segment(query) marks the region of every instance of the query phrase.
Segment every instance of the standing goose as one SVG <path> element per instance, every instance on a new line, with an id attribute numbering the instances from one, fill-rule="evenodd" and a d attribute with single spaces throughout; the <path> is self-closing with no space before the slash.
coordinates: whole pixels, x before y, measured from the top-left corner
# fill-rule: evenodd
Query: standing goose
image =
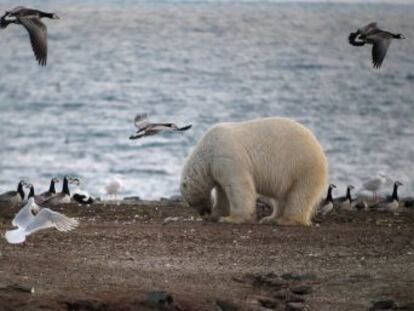
<path id="1" fill-rule="evenodd" d="M 375 210 L 382 211 L 393 212 L 393 213 L 397 211 L 399 207 L 399 204 L 398 187 L 404 184 L 400 183 L 402 182 L 396 181 L 393 187 L 393 191 L 391 197 L 386 198 L 385 200 L 375 205 L 371 206 L 371 210 Z"/>
<path id="2" fill-rule="evenodd" d="M 24 199 L 25 195 L 23 188 L 23 186 L 27 186 L 27 184 L 24 180 L 20 180 L 17 186 L 17 190 L 13 191 L 9 191 L 4 193 L 0 195 L 0 204 L 3 205 L 7 206 L 9 208 L 13 209 L 19 206 Z"/>
<path id="3" fill-rule="evenodd" d="M 350 44 L 354 46 L 362 46 L 366 44 L 372 44 L 372 60 L 374 68 L 380 68 L 386 55 L 388 49 L 390 44 L 393 39 L 406 39 L 402 34 L 394 34 L 390 32 L 382 30 L 377 27 L 377 23 L 371 23 L 359 29 L 355 32 L 350 34 L 348 39 Z"/>
<path id="4" fill-rule="evenodd" d="M 53 196 L 43 202 L 49 204 L 70 203 L 70 201 L 71 195 L 70 197 L 69 183 L 75 183 L 75 185 L 78 181 L 77 179 L 65 176 L 63 180 L 62 189 L 62 191 Z"/>
<path id="5" fill-rule="evenodd" d="M 0 28 L 5 28 L 12 23 L 17 24 L 21 24 L 28 31 L 33 51 L 36 59 L 41 66 L 45 66 L 47 61 L 47 29 L 46 25 L 42 23 L 41 18 L 59 19 L 59 16 L 54 13 L 49 13 L 38 10 L 18 6 L 10 11 L 6 11 L 4 15 L 0 18 Z"/>
<path id="6" fill-rule="evenodd" d="M 336 188 L 336 185 L 332 184 L 330 184 L 328 188 L 328 190 L 326 198 L 320 203 L 318 211 L 320 215 L 325 215 L 331 212 L 333 208 L 333 201 L 332 192 L 333 188 Z"/>
<path id="7" fill-rule="evenodd" d="M 348 210 L 348 211 L 352 210 L 352 202 L 353 200 L 351 194 L 351 190 L 354 189 L 354 186 L 350 185 L 347 186 L 346 196 L 343 196 L 335 199 L 334 201 L 334 205 L 340 209 L 343 210 Z"/>
<path id="8" fill-rule="evenodd" d="M 48 199 L 55 195 L 56 195 L 57 192 L 56 191 L 55 184 L 59 182 L 59 179 L 57 178 L 52 178 L 50 182 L 49 190 L 46 191 L 40 194 L 35 196 L 35 200 L 37 204 L 41 204 Z"/>
<path id="9" fill-rule="evenodd" d="M 137 114 L 134 120 L 134 123 L 137 129 L 135 135 L 131 135 L 128 139 L 138 139 L 143 137 L 157 134 L 162 131 L 184 131 L 190 129 L 193 125 L 182 126 L 184 127 L 179 127 L 173 123 L 151 123 L 146 120 L 148 114 Z"/>

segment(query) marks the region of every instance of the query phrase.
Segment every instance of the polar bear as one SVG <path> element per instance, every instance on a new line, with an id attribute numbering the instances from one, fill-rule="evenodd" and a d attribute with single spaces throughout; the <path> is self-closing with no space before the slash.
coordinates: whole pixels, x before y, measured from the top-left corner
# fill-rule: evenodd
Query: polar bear
<path id="1" fill-rule="evenodd" d="M 264 218 L 261 222 L 274 222 L 280 225 L 310 225 L 315 208 L 322 195 L 327 183 L 328 167 L 326 156 L 320 144 L 311 131 L 303 125 L 291 119 L 278 117 L 271 117 L 236 123 L 220 123 L 210 128 L 198 143 L 187 159 L 182 171 L 180 187 L 181 193 L 185 201 L 192 207 L 196 208 L 202 216 L 209 215 L 213 218 L 226 223 L 241 223 L 251 221 L 255 211 L 255 204 L 258 194 L 274 199 L 277 203 L 271 216 Z M 215 188 L 216 196 L 213 207 L 211 207 L 211 190 Z"/>

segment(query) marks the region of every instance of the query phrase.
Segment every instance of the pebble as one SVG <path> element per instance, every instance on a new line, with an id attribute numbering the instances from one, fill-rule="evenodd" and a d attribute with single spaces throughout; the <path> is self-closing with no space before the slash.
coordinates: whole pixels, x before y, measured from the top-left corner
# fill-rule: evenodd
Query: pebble
<path id="1" fill-rule="evenodd" d="M 292 288 L 291 291 L 296 294 L 301 295 L 306 295 L 312 293 L 313 291 L 312 287 L 308 286 L 297 286 L 299 287 Z"/>
<path id="2" fill-rule="evenodd" d="M 310 280 L 316 280 L 316 275 L 312 274 L 301 274 L 289 273 L 285 273 L 281 275 L 282 278 L 286 280 L 295 280 L 299 281 Z"/>
<path id="3" fill-rule="evenodd" d="M 167 306 L 171 305 L 174 301 L 172 295 L 167 292 L 163 291 L 152 291 L 154 292 L 149 292 L 147 298 L 146 302 L 151 305 L 162 306 Z"/>
<path id="4" fill-rule="evenodd" d="M 286 304 L 286 310 L 289 311 L 300 311 L 304 309 L 304 304 L 302 303 L 290 302 Z"/>
<path id="5" fill-rule="evenodd" d="M 384 300 L 375 302 L 369 310 L 371 311 L 382 310 L 387 310 L 392 309 L 396 307 L 396 303 L 392 300 L 390 299 L 388 300 Z"/>

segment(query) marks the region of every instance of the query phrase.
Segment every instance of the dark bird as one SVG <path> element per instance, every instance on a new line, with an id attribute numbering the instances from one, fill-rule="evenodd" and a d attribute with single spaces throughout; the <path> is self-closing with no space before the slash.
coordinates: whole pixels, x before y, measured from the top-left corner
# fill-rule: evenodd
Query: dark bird
<path id="1" fill-rule="evenodd" d="M 75 178 L 65 176 L 63 180 L 62 189 L 62 191 L 44 201 L 44 203 L 58 204 L 63 203 L 70 203 L 70 201 L 71 195 L 70 197 L 69 183 L 74 184 L 78 184 L 79 180 Z"/>
<path id="2" fill-rule="evenodd" d="M 38 10 L 18 6 L 10 11 L 6 11 L 4 15 L 0 19 L 0 28 L 6 28 L 10 24 L 20 24 L 28 31 L 33 51 L 36 59 L 40 65 L 45 66 L 47 61 L 47 28 L 45 24 L 41 21 L 41 18 L 60 19 L 59 16 L 54 13 L 49 13 Z"/>
<path id="3" fill-rule="evenodd" d="M 382 30 L 377 27 L 377 23 L 371 23 L 359 29 L 355 32 L 350 34 L 348 39 L 350 44 L 354 46 L 362 46 L 366 44 L 372 44 L 372 60 L 374 68 L 380 68 L 386 55 L 388 49 L 390 44 L 393 39 L 405 39 L 405 36 L 401 34 L 394 34 L 390 32 Z"/>
<path id="4" fill-rule="evenodd" d="M 327 195 L 325 199 L 320 203 L 318 211 L 319 211 L 319 214 L 324 215 L 325 215 L 331 212 L 333 208 L 333 201 L 332 192 L 333 188 L 336 188 L 336 185 L 332 184 L 330 184 L 328 188 Z"/>
<path id="5" fill-rule="evenodd" d="M 398 187 L 404 184 L 400 183 L 402 182 L 396 181 L 394 183 L 392 195 L 388 197 L 383 201 L 376 204 L 370 207 L 371 210 L 385 211 L 389 212 L 393 212 L 393 213 L 397 211 L 399 207 L 399 204 Z"/>
<path id="6" fill-rule="evenodd" d="M 40 194 L 35 196 L 35 200 L 37 204 L 41 204 L 45 201 L 53 196 L 57 193 L 56 191 L 55 184 L 59 182 L 59 179 L 57 178 L 52 178 L 50 182 L 49 190 L 46 191 Z"/>
<path id="7" fill-rule="evenodd" d="M 72 200 L 77 202 L 81 204 L 92 204 L 94 201 L 94 199 L 87 193 L 83 191 L 81 192 L 77 192 L 72 195 Z"/>
<path id="8" fill-rule="evenodd" d="M 351 194 L 351 190 L 354 189 L 354 186 L 350 185 L 347 186 L 346 196 L 339 197 L 337 198 L 333 201 L 334 205 L 340 209 L 345 210 L 352 210 L 352 204 L 353 200 Z"/>
<path id="9" fill-rule="evenodd" d="M 0 204 L 1 204 L 8 207 L 9 208 L 13 209 L 19 206 L 20 206 L 21 202 L 23 202 L 25 195 L 23 188 L 24 186 L 28 186 L 27 185 L 26 181 L 20 180 L 17 186 L 17 190 L 9 191 L 4 193 L 0 195 Z"/>
<path id="10" fill-rule="evenodd" d="M 147 119 L 147 114 L 137 114 L 134 120 L 134 125 L 136 126 L 137 130 L 135 134 L 130 136 L 129 139 L 138 139 L 143 137 L 157 134 L 162 131 L 184 131 L 190 129 L 193 125 L 182 126 L 184 127 L 179 127 L 173 123 L 151 123 L 145 119 Z"/>

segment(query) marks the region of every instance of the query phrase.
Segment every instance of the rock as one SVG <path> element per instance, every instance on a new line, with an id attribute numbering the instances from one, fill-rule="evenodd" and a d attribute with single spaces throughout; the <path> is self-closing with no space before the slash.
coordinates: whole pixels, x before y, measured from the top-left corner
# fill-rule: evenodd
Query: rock
<path id="1" fill-rule="evenodd" d="M 148 297 L 147 298 L 146 303 L 153 306 L 167 306 L 171 305 L 174 301 L 172 295 L 168 293 L 165 291 L 154 291 L 148 293 Z"/>
<path id="2" fill-rule="evenodd" d="M 312 287 L 308 286 L 299 286 L 291 289 L 292 292 L 299 295 L 306 295 L 312 293 L 313 291 Z"/>
<path id="3" fill-rule="evenodd" d="M 300 311 L 304 309 L 304 304 L 302 303 L 290 302 L 286 304 L 286 311 Z"/>
<path id="4" fill-rule="evenodd" d="M 316 280 L 316 275 L 312 274 L 301 274 L 289 273 L 285 273 L 281 275 L 282 278 L 286 280 L 295 280 L 299 281 L 312 280 Z"/>
<path id="5" fill-rule="evenodd" d="M 414 301 L 413 303 L 409 303 L 404 305 L 402 305 L 397 308 L 395 308 L 395 310 L 399 310 L 414 311 Z"/>
<path id="6" fill-rule="evenodd" d="M 239 311 L 240 309 L 240 307 L 230 302 L 229 302 L 222 300 L 217 300 L 216 303 L 216 310 L 219 311 Z"/>
<path id="7" fill-rule="evenodd" d="M 279 303 L 279 301 L 278 300 L 266 297 L 262 297 L 264 298 L 259 298 L 258 301 L 260 305 L 266 308 L 272 309 L 276 309 L 278 307 Z"/>
<path id="8" fill-rule="evenodd" d="M 392 309 L 396 307 L 396 303 L 392 300 L 391 299 L 389 300 L 385 300 L 374 302 L 373 304 L 369 310 L 371 311 L 382 310 L 388 310 Z"/>

